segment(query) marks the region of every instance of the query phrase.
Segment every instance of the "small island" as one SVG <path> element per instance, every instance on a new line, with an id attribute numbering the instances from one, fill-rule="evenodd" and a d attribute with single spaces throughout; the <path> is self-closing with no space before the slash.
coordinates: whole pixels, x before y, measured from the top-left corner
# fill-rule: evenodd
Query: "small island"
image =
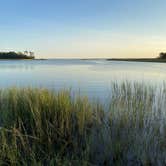
<path id="1" fill-rule="evenodd" d="M 24 53 L 20 52 L 16 52 L 13 51 L 9 52 L 0 52 L 0 60 L 11 59 L 9 60 L 14 60 L 29 59 L 35 59 L 34 52 L 28 51 L 24 51 Z"/>
<path id="2" fill-rule="evenodd" d="M 128 61 L 131 62 L 129 61 L 138 62 L 153 62 L 166 63 L 166 53 L 161 52 L 158 57 L 154 58 L 118 58 L 106 59 L 109 61 Z"/>

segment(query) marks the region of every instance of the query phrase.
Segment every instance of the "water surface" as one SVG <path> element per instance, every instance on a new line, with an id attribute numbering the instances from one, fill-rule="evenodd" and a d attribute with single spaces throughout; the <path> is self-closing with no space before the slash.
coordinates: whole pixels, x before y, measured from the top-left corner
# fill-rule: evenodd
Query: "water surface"
<path id="1" fill-rule="evenodd" d="M 126 62 L 99 60 L 64 60 L 60 59 L 58 60 L 12 60 L 0 61 L 0 88 L 15 86 L 24 87 L 28 86 L 33 87 L 44 87 L 59 90 L 59 89 L 70 88 L 74 91 L 78 91 L 82 94 L 91 97 L 100 98 L 104 99 L 109 93 L 111 89 L 111 82 L 118 82 L 127 81 L 134 82 L 134 81 L 158 86 L 163 84 L 166 79 L 166 64 L 163 63 Z"/>

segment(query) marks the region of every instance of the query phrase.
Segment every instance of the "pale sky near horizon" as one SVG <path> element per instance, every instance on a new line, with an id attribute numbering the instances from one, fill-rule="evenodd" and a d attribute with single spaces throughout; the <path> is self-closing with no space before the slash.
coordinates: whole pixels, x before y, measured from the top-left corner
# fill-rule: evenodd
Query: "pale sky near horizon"
<path id="1" fill-rule="evenodd" d="M 0 51 L 19 51 L 30 50 L 35 52 L 37 58 L 106 58 L 135 57 L 154 57 L 158 55 L 158 53 L 166 51 L 166 0 L 4 0 L 0 0 Z"/>

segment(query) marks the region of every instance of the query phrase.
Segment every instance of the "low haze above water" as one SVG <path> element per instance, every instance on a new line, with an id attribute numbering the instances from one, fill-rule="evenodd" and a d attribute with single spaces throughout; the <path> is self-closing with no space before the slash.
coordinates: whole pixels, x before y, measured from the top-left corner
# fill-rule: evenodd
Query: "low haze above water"
<path id="1" fill-rule="evenodd" d="M 60 59 L 58 60 L 12 60 L 0 61 L 0 88 L 15 86 L 22 87 L 43 87 L 57 90 L 62 89 L 70 89 L 75 92 L 79 92 L 84 95 L 95 98 L 100 98 L 104 99 L 107 95 L 108 96 L 111 89 L 111 82 L 117 82 L 119 83 L 125 81 L 135 82 L 139 82 L 158 86 L 163 84 L 164 80 L 166 80 L 166 63 L 154 63 L 132 62 L 114 62 L 103 60 L 64 60 Z"/>

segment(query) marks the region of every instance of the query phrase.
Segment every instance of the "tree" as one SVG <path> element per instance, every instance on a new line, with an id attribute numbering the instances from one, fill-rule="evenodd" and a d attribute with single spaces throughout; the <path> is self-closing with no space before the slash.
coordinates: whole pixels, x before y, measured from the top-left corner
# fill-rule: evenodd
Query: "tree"
<path id="1" fill-rule="evenodd" d="M 30 55 L 32 56 L 25 55 L 25 52 L 24 54 L 21 52 L 16 52 L 18 53 L 14 52 L 0 52 L 0 59 L 35 59 L 33 51 Z"/>
<path id="2" fill-rule="evenodd" d="M 162 59 L 166 59 L 166 53 L 161 52 L 159 55 L 159 58 Z"/>
<path id="3" fill-rule="evenodd" d="M 31 52 L 30 50 L 29 55 L 32 57 L 34 57 L 34 52 Z"/>
<path id="4" fill-rule="evenodd" d="M 21 52 L 16 53 L 19 55 L 25 55 Z"/>
<path id="5" fill-rule="evenodd" d="M 24 51 L 24 54 L 27 55 L 28 55 L 28 51 Z"/>

